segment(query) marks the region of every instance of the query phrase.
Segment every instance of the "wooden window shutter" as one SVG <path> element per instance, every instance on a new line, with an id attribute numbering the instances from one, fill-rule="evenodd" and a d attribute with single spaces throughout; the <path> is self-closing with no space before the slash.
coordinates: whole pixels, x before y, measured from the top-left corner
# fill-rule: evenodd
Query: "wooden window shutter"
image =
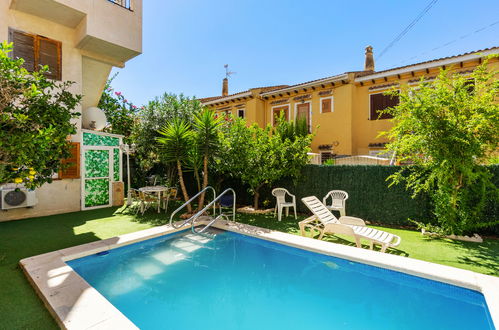
<path id="1" fill-rule="evenodd" d="M 372 120 L 377 120 L 378 118 L 378 111 L 382 106 L 382 101 L 383 103 L 382 96 L 384 95 L 380 94 L 371 94 L 370 97 L 370 115 L 369 119 Z"/>
<path id="2" fill-rule="evenodd" d="M 399 98 L 398 96 L 386 95 L 382 95 L 383 97 L 383 101 L 382 108 L 379 110 L 384 110 L 391 107 L 397 106 L 399 102 Z M 380 114 L 378 111 L 379 120 L 380 119 L 386 119 L 393 118 L 392 114 L 384 113 Z"/>
<path id="3" fill-rule="evenodd" d="M 399 103 L 399 96 L 385 95 L 382 93 L 378 93 L 376 94 L 370 94 L 370 120 L 385 119 L 393 118 L 392 114 L 385 113 L 381 113 L 381 111 L 391 107 L 397 106 Z"/>
<path id="4" fill-rule="evenodd" d="M 309 106 L 311 105 L 308 103 L 302 103 L 304 104 L 299 104 L 297 107 L 297 119 L 305 119 L 308 127 L 308 131 L 311 132 L 310 127 L 311 129 Z"/>
<path id="5" fill-rule="evenodd" d="M 71 142 L 71 150 L 70 148 L 71 155 L 69 158 L 62 160 L 62 165 L 67 165 L 69 166 L 59 172 L 59 179 L 73 179 L 80 178 L 80 143 L 76 142 Z"/>
<path id="6" fill-rule="evenodd" d="M 324 113 L 331 112 L 331 106 L 332 104 L 331 99 L 323 99 L 322 102 L 322 112 Z"/>
<path id="7" fill-rule="evenodd" d="M 49 68 L 49 72 L 45 73 L 45 76 L 50 79 L 57 80 L 61 80 L 61 43 L 44 37 L 39 36 L 37 39 L 37 44 L 38 54 L 37 65 L 47 65 Z"/>
<path id="8" fill-rule="evenodd" d="M 24 63 L 23 67 L 30 72 L 35 71 L 36 67 L 36 54 L 35 43 L 36 36 L 32 35 L 19 31 L 14 30 L 10 30 L 11 37 L 10 38 L 14 45 L 13 50 L 13 54 L 14 58 L 24 58 Z"/>

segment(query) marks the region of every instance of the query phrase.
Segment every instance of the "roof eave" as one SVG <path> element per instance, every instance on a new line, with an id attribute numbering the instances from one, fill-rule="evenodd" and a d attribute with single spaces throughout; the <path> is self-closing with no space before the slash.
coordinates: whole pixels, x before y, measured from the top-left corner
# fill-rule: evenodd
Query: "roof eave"
<path id="1" fill-rule="evenodd" d="M 446 66 L 452 64 L 474 60 L 485 57 L 485 56 L 498 53 L 498 48 L 493 48 L 495 49 L 486 50 L 482 52 L 471 54 L 464 55 L 451 58 L 428 62 L 405 67 L 403 68 L 384 71 L 379 73 L 375 73 L 361 77 L 355 78 L 355 82 L 362 82 L 374 79 L 382 78 L 414 71 L 419 71 L 423 70 L 442 66 Z"/>
<path id="2" fill-rule="evenodd" d="M 252 92 L 250 91 L 242 93 L 241 93 L 230 96 L 219 98 L 211 101 L 205 102 L 207 103 L 202 103 L 202 105 L 206 106 L 214 104 L 228 101 L 239 98 L 243 97 L 247 97 L 252 95 Z"/>
<path id="3" fill-rule="evenodd" d="M 312 86 L 317 85 L 333 82 L 344 80 L 348 78 L 348 74 L 344 72 L 344 74 L 337 75 L 335 76 L 317 80 L 315 81 L 302 84 L 299 84 L 284 88 L 263 93 L 259 94 L 263 97 L 281 93 L 294 90 L 298 88 L 304 88 Z"/>

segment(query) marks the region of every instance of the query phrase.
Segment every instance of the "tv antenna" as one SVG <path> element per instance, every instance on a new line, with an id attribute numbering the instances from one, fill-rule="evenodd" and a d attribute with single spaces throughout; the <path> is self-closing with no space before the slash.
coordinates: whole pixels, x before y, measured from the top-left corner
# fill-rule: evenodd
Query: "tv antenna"
<path id="1" fill-rule="evenodd" d="M 226 73 L 226 78 L 228 78 L 232 75 L 236 73 L 236 72 L 229 71 L 228 66 L 228 64 L 225 64 L 224 66 Z"/>

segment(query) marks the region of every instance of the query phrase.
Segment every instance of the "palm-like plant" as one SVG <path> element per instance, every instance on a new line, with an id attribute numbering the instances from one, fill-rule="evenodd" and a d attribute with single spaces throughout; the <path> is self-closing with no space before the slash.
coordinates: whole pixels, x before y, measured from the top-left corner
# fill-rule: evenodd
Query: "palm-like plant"
<path id="1" fill-rule="evenodd" d="M 197 146 L 193 146 L 189 151 L 185 166 L 187 170 L 192 170 L 196 181 L 198 191 L 199 191 L 203 188 L 201 188 L 200 171 L 203 166 L 203 158 L 198 149 Z"/>
<path id="2" fill-rule="evenodd" d="M 190 200 L 184 182 L 182 168 L 182 164 L 187 158 L 193 142 L 193 131 L 192 131 L 189 123 L 182 119 L 175 119 L 158 131 L 162 136 L 157 138 L 158 142 L 163 145 L 163 149 L 165 153 L 166 158 L 176 163 L 176 165 L 179 177 L 179 181 L 185 202 L 186 201 Z M 188 212 L 192 214 L 192 208 L 190 204 L 187 207 Z"/>
<path id="3" fill-rule="evenodd" d="M 212 110 L 204 110 L 196 115 L 194 118 L 195 138 L 198 149 L 203 158 L 203 182 L 202 189 L 206 188 L 208 184 L 208 159 L 215 154 L 219 146 L 218 129 L 221 123 L 221 118 L 218 118 Z M 202 193 L 199 200 L 198 210 L 203 209 L 205 194 Z"/>

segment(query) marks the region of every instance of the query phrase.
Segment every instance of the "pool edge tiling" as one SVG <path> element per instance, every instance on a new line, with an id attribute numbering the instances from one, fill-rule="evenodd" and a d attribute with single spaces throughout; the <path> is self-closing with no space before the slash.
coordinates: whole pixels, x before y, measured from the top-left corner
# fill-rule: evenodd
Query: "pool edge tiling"
<path id="1" fill-rule="evenodd" d="M 75 259 L 123 246 L 181 231 L 190 227 L 175 229 L 166 225 L 52 252 L 20 260 L 20 265 L 34 288 L 61 327 L 67 329 L 107 329 L 111 328 L 128 329 L 138 329 L 133 323 L 96 290 L 77 274 L 66 262 Z M 499 323 L 499 278 L 410 258 L 357 248 L 284 233 L 229 221 L 217 221 L 212 227 L 238 233 L 294 247 L 396 271 L 479 291 L 484 295 L 493 323 L 497 327 Z"/>

